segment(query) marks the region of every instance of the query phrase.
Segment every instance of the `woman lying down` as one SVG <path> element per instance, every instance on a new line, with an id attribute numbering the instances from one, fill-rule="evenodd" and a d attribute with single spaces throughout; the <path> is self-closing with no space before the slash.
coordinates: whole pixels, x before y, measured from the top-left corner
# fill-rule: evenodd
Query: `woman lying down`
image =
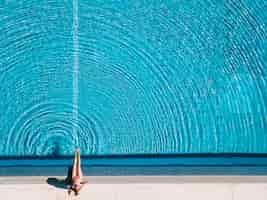
<path id="1" fill-rule="evenodd" d="M 69 174 L 67 183 L 68 191 L 69 196 L 73 190 L 76 196 L 77 194 L 78 196 L 79 192 L 85 183 L 88 183 L 82 180 L 83 177 L 81 167 L 80 150 L 78 149 L 76 149 L 75 154 L 73 165 L 70 172 L 72 174 Z"/>

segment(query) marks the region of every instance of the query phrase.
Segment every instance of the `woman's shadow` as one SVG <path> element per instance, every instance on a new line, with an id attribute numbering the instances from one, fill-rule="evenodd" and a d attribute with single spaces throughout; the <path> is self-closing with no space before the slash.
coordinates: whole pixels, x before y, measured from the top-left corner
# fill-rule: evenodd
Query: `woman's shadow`
<path id="1" fill-rule="evenodd" d="M 68 173 L 66 178 L 62 180 L 62 179 L 55 178 L 53 177 L 49 177 L 46 181 L 48 184 L 58 188 L 65 189 L 67 189 L 67 186 L 71 184 L 72 174 L 72 167 L 69 167 L 68 169 Z"/>

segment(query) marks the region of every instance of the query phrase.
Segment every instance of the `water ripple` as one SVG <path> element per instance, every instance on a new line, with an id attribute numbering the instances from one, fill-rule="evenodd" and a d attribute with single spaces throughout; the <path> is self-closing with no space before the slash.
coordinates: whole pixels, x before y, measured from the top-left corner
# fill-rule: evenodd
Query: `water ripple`
<path id="1" fill-rule="evenodd" d="M 22 113 L 14 123 L 11 128 L 4 148 L 6 155 L 53 155 L 57 154 L 64 155 L 70 155 L 75 148 L 79 147 L 83 150 L 85 154 L 95 154 L 98 150 L 98 140 L 97 136 L 98 132 L 104 133 L 104 127 L 98 123 L 98 121 L 94 116 L 90 116 L 90 119 L 78 110 L 78 119 L 73 119 L 72 110 L 73 106 L 69 104 L 45 102 L 33 106 Z M 77 130 L 75 135 L 72 131 L 74 126 Z"/>
<path id="2" fill-rule="evenodd" d="M 52 0 L 41 2 L 31 0 L 27 1 L 0 3 L 0 92 L 2 99 L 0 106 L 2 113 L 0 119 L 5 125 L 0 124 L 0 131 L 6 143 L 0 142 L 0 155 L 68 155 L 78 145 L 85 154 L 121 154 L 156 153 L 161 154 L 172 153 L 267 152 L 266 123 L 267 108 L 266 77 L 266 11 L 267 5 L 266 1 L 229 0 L 222 2 L 210 0 L 187 3 L 172 1 L 122 1 L 114 2 L 74 0 L 70 2 Z"/>

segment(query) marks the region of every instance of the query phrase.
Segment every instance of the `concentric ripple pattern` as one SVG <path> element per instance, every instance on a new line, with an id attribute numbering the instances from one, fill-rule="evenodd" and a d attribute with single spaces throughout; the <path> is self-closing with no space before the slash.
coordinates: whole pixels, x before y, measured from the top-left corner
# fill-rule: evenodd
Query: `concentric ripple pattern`
<path id="1" fill-rule="evenodd" d="M 0 156 L 55 156 L 72 155 L 75 148 L 79 147 L 84 155 L 208 153 L 267 153 L 267 0 L 238 0 L 154 1 L 150 0 L 106 1 L 102 0 L 92 1 L 80 0 L 62 1 L 52 0 L 40 1 L 34 0 L 8 1 L 0 1 Z"/>

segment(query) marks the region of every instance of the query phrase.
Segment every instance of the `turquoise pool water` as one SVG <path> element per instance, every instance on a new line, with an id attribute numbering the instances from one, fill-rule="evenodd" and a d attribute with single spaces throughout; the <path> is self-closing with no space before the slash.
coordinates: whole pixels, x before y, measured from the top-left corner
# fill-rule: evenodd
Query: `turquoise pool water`
<path id="1" fill-rule="evenodd" d="M 14 1 L 0 1 L 0 156 L 57 156 L 72 155 L 74 148 L 80 147 L 83 155 L 110 155 L 208 153 L 267 153 L 267 35 L 267 0 L 230 0 L 224 1 L 206 0 L 186 1 L 182 0 L 162 1 L 146 1 L 140 0 L 118 1 L 84 0 L 62 1 L 53 0 L 39 1 L 28 0 Z"/>

